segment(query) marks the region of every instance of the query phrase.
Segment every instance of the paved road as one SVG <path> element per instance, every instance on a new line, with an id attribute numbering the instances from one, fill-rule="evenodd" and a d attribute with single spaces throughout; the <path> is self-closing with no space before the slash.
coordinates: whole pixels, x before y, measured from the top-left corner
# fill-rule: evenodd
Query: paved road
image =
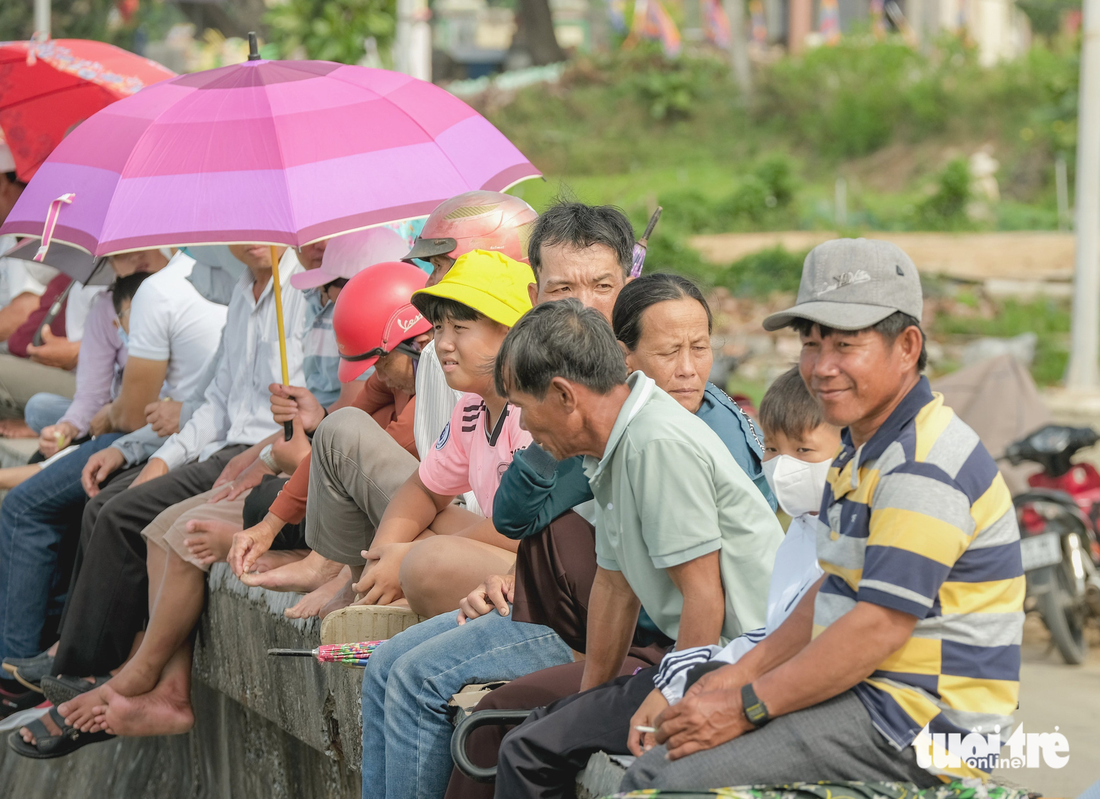
<path id="1" fill-rule="evenodd" d="M 1056 728 L 1068 738 L 1070 759 L 1064 768 L 1056 769 L 1044 766 L 1034 769 L 996 771 L 997 777 L 1013 784 L 1025 786 L 1048 797 L 1077 797 L 1088 787 L 1100 780 L 1100 635 L 1094 639 L 1090 659 L 1081 666 L 1067 666 L 1056 650 L 1049 651 L 1048 636 L 1038 619 L 1029 615 L 1026 626 L 1022 662 L 1020 705 L 1016 718 L 1024 723 L 1026 732 L 1053 732 Z"/>

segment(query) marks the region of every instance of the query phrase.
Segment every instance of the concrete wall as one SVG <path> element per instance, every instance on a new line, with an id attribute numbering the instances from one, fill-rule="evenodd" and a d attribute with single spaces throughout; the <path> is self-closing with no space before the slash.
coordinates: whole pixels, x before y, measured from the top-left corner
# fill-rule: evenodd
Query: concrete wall
<path id="1" fill-rule="evenodd" d="M 353 799 L 360 796 L 360 670 L 298 658 L 272 658 L 265 655 L 268 647 L 311 648 L 319 643 L 319 622 L 286 620 L 281 611 L 298 597 L 245 588 L 221 563 L 211 574 L 208 606 L 197 637 L 193 695 L 197 724 L 189 734 L 170 738 L 121 739 L 85 747 L 67 758 L 39 762 L 22 758 L 0 744 L 0 797 L 79 799 L 131 799 L 136 796 L 157 799 L 219 799 L 223 797 L 267 799 Z"/>

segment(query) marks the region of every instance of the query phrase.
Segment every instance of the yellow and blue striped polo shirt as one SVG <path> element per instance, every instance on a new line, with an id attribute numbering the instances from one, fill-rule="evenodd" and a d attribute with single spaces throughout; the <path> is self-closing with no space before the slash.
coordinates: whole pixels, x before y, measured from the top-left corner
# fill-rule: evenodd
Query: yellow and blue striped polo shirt
<path id="1" fill-rule="evenodd" d="M 815 602 L 814 636 L 863 601 L 902 611 L 919 619 L 910 640 L 855 688 L 878 730 L 900 748 L 907 746 L 927 724 L 931 733 L 1008 732 L 1017 703 L 1025 587 L 1016 518 L 1009 492 L 995 463 L 977 436 L 921 378 L 872 438 L 856 450 L 845 430 L 842 447 L 830 471 L 818 527 L 818 557 L 826 576 Z M 952 775 L 985 777 L 984 773 L 963 763 Z"/>

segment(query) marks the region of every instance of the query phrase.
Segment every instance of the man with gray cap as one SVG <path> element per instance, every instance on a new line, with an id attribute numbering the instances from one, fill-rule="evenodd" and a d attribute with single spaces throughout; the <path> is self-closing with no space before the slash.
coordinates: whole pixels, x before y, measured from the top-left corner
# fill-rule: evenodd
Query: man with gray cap
<path id="1" fill-rule="evenodd" d="M 921 284 L 914 264 L 897 246 L 881 241 L 843 239 L 821 244 L 806 257 L 796 305 L 763 321 L 768 331 L 792 326 L 801 337 L 800 373 L 828 422 L 843 428 L 842 444 L 825 487 L 817 535 L 818 560 L 825 574 L 783 625 L 737 662 L 702 674 L 681 701 L 657 717 L 656 744 L 630 767 L 620 789 L 659 788 L 703 789 L 734 785 L 847 780 L 898 780 L 929 787 L 949 777 L 987 778 L 992 763 L 967 759 L 958 742 L 970 732 L 1007 737 L 1017 703 L 1024 583 L 1015 513 L 1002 476 L 975 433 L 947 407 L 921 374 L 925 364 Z"/>

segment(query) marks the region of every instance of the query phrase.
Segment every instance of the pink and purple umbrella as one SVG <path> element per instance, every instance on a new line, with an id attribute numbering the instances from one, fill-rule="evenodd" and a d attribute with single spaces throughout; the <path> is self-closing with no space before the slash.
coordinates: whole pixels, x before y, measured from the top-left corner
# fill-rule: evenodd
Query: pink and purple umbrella
<path id="1" fill-rule="evenodd" d="M 99 255 L 152 247 L 223 243 L 262 243 L 299 246 L 344 232 L 428 214 L 442 200 L 473 189 L 501 190 L 541 173 L 486 119 L 445 90 L 399 73 L 325 62 L 257 60 L 166 80 L 100 110 L 65 138 L 38 170 L 0 232 L 42 238 L 52 205 L 56 219 L 52 237 Z"/>
<path id="2" fill-rule="evenodd" d="M 445 199 L 473 189 L 500 190 L 541 174 L 493 125 L 456 97 L 431 84 L 395 72 L 317 61 L 265 61 L 256 52 L 254 34 L 249 34 L 253 52 L 246 63 L 177 77 L 151 86 L 94 114 L 62 141 L 27 185 L 0 232 L 42 238 L 36 260 L 44 259 L 52 238 L 97 255 L 156 247 L 240 243 L 300 246 L 351 231 L 426 215 Z M 284 383 L 288 382 L 277 259 L 273 250 L 273 287 Z"/>

